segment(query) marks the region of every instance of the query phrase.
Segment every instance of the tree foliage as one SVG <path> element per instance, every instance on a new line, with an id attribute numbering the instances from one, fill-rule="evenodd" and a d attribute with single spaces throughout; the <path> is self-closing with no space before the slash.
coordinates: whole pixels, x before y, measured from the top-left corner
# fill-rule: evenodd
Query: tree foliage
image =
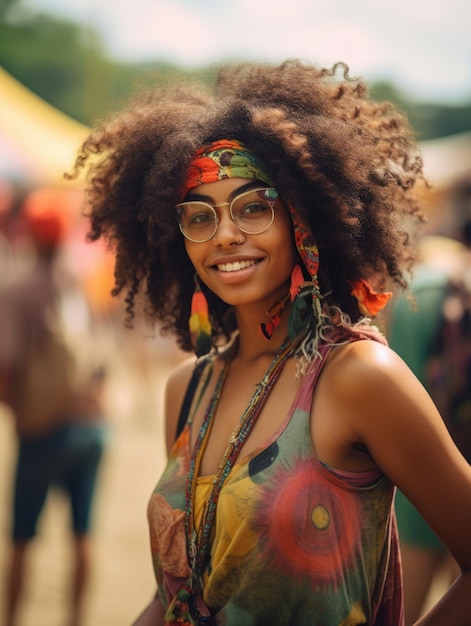
<path id="1" fill-rule="evenodd" d="M 471 131 L 471 101 L 463 105 L 442 104 L 427 102 L 418 102 L 408 96 L 389 83 L 379 82 L 372 86 L 372 96 L 379 100 L 387 99 L 393 102 L 405 112 L 421 140 L 432 139 L 465 132 Z"/>
<path id="2" fill-rule="evenodd" d="M 126 64 L 109 58 L 97 33 L 78 24 L 45 14 L 28 14 L 21 10 L 21 3 L 17 0 L 0 0 L 0 64 L 16 78 L 48 102 L 80 122 L 90 125 L 98 118 L 119 107 L 138 85 L 181 79 L 194 79 L 213 80 L 215 68 L 209 67 L 192 71 L 157 62 Z M 373 95 L 379 99 L 390 99 L 406 112 L 417 132 L 419 139 L 428 139 L 471 130 L 471 102 L 466 105 L 456 106 L 415 102 L 388 83 L 372 84 Z"/>

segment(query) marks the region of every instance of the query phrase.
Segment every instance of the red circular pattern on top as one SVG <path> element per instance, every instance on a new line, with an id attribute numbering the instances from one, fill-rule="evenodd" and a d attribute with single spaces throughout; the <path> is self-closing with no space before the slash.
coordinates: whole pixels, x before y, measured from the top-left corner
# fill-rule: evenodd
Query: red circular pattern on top
<path id="1" fill-rule="evenodd" d="M 355 558 L 361 551 L 355 548 L 361 542 L 361 524 L 359 508 L 353 494 L 346 489 L 336 488 L 335 484 L 325 479 L 314 468 L 310 462 L 304 462 L 302 466 L 279 472 L 270 483 L 265 485 L 262 508 L 257 521 L 261 534 L 264 558 L 268 558 L 288 575 L 312 578 L 316 585 L 323 584 L 330 585 L 343 578 L 346 570 L 354 566 Z"/>

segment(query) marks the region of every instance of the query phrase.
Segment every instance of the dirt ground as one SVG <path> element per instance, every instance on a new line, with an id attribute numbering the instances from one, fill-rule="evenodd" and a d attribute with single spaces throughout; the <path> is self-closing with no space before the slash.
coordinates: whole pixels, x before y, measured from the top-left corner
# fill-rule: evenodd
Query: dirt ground
<path id="1" fill-rule="evenodd" d="M 170 367 L 169 361 L 178 361 L 178 355 L 176 359 L 156 359 L 157 365 L 149 366 L 149 359 L 144 358 L 128 367 L 116 366 L 109 394 L 110 437 L 99 480 L 94 515 L 94 572 L 89 591 L 84 626 L 129 626 L 152 596 L 155 590 L 148 540 L 146 513 L 147 501 L 164 465 L 164 451 L 162 415 L 164 384 Z M 71 545 L 69 539 L 69 513 L 67 503 L 60 493 L 51 493 L 41 518 L 38 536 L 32 546 L 25 597 L 21 607 L 19 626 L 65 626 L 71 562 Z M 3 615 L 5 569 L 8 552 L 8 535 L 10 526 L 12 477 L 16 452 L 16 443 L 11 417 L 4 407 L 0 406 L 0 626 Z"/>

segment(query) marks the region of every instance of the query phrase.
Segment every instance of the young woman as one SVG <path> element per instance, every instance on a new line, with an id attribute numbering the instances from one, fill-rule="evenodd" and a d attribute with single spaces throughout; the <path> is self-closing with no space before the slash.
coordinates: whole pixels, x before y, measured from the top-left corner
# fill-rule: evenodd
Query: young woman
<path id="1" fill-rule="evenodd" d="M 471 623 L 471 541 L 471 470 L 454 445 L 431 399 L 403 361 L 391 351 L 371 320 L 388 301 L 392 287 L 406 287 L 406 275 L 415 260 L 411 233 L 422 218 L 415 199 L 415 189 L 422 180 L 421 161 L 405 118 L 389 104 L 372 102 L 362 81 L 350 79 L 345 65 L 340 79 L 332 72 L 291 60 L 280 65 L 256 64 L 231 65 L 221 70 L 213 94 L 201 86 L 185 85 L 143 95 L 121 114 L 93 131 L 78 156 L 78 169 L 90 160 L 88 199 L 92 240 L 105 236 L 116 251 L 115 295 L 125 290 L 129 322 L 137 299 L 144 300 L 149 319 L 175 335 L 181 347 L 198 355 L 178 367 L 169 379 L 166 400 L 168 464 L 149 502 L 150 537 L 158 591 L 135 625 L 219 624 L 228 626 L 377 624 L 383 626 L 403 624 L 401 571 L 393 503 L 395 484 L 412 500 L 461 565 L 462 573 L 439 605 L 418 623 L 455 625 Z"/>

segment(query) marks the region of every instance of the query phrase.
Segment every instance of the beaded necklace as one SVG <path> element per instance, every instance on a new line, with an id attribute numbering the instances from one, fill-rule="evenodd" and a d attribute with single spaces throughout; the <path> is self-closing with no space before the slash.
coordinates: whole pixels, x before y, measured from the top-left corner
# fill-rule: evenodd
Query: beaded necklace
<path id="1" fill-rule="evenodd" d="M 296 346 L 287 338 L 279 349 L 261 382 L 257 384 L 256 389 L 238 424 L 233 432 L 212 483 L 205 505 L 199 530 L 195 531 L 193 513 L 197 480 L 201 462 L 208 441 L 217 407 L 229 372 L 230 365 L 237 351 L 239 341 L 235 341 L 230 354 L 223 364 L 212 399 L 206 411 L 191 457 L 186 490 L 186 504 L 185 527 L 187 538 L 187 549 L 192 578 L 190 583 L 191 593 L 202 594 L 202 582 L 201 578 L 209 559 L 209 539 L 214 520 L 219 493 L 259 415 L 267 398 L 280 374 L 286 361 L 295 352 Z"/>

